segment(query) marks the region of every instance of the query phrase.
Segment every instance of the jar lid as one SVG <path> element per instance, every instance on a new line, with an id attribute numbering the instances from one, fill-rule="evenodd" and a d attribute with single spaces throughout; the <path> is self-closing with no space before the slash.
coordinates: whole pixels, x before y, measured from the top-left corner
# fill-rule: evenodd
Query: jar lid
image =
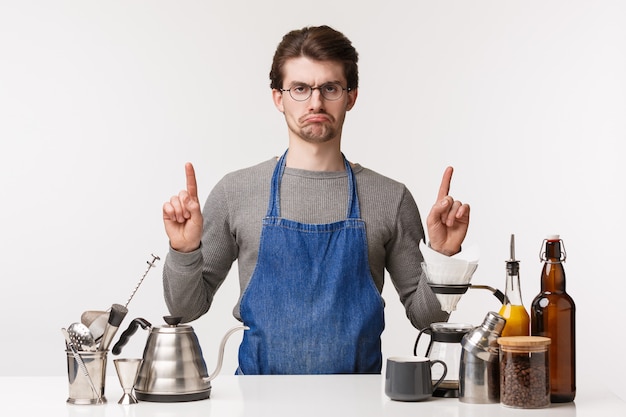
<path id="1" fill-rule="evenodd" d="M 528 348 L 536 347 L 540 347 L 547 346 L 551 344 L 551 339 L 547 337 L 535 336 L 508 336 L 504 337 L 500 337 L 496 340 L 500 346 L 517 347 L 530 347 Z"/>

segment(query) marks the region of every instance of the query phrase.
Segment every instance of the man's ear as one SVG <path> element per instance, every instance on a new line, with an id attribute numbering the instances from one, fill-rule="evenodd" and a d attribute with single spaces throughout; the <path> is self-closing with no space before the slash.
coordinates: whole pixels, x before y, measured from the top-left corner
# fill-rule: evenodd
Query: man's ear
<path id="1" fill-rule="evenodd" d="M 354 89 L 349 91 L 348 94 L 348 98 L 347 111 L 350 111 L 354 106 L 356 102 L 358 95 L 358 87 Z"/>
<path id="2" fill-rule="evenodd" d="M 280 90 L 276 89 L 272 89 L 272 99 L 276 108 L 282 113 L 284 113 L 283 100 L 283 94 Z"/>

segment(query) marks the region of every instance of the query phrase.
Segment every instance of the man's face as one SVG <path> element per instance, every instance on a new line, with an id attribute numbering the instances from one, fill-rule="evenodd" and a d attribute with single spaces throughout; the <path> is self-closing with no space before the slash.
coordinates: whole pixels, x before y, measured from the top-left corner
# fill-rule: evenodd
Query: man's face
<path id="1" fill-rule="evenodd" d="M 283 92 L 273 89 L 273 100 L 279 111 L 283 112 L 288 126 L 290 137 L 294 136 L 309 143 L 322 143 L 340 139 L 342 127 L 346 112 L 352 108 L 356 100 L 357 90 L 344 91 L 342 96 L 337 100 L 332 101 L 323 97 L 319 89 L 314 89 L 310 98 L 303 101 L 295 101 L 287 91 Z M 296 86 L 307 85 L 313 87 L 317 87 L 330 82 L 337 82 L 345 89 L 347 84 L 341 64 L 333 61 L 315 61 L 305 57 L 299 57 L 287 60 L 283 68 L 284 79 L 282 88 L 286 90 Z"/>

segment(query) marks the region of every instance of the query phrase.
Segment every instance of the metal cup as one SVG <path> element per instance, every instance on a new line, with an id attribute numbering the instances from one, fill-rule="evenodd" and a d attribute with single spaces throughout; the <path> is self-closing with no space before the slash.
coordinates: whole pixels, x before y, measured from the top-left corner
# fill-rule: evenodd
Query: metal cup
<path id="1" fill-rule="evenodd" d="M 89 376 L 85 375 L 75 358 L 70 350 L 66 350 L 68 375 L 69 395 L 67 402 L 71 404 L 83 405 L 98 404 L 99 402 L 97 392 L 101 397 L 102 403 L 107 402 L 104 396 L 105 388 L 105 384 L 107 357 L 107 351 L 80 351 L 79 354 L 83 361 L 88 372 Z M 88 378 L 90 378 L 96 391 L 94 391 Z"/>
<path id="2" fill-rule="evenodd" d="M 123 394 L 118 403 L 125 405 L 135 404 L 138 402 L 133 393 L 133 389 L 138 375 L 139 368 L 143 360 L 134 358 L 132 359 L 114 359 L 114 363 L 119 380 L 123 390 Z"/>

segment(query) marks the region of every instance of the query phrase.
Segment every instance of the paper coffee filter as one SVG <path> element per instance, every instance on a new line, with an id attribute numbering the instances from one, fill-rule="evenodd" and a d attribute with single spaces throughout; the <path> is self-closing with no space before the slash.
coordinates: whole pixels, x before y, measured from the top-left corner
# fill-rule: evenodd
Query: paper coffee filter
<path id="1" fill-rule="evenodd" d="M 454 256 L 450 257 L 441 254 L 428 247 L 424 242 L 420 242 L 420 246 L 424 259 L 422 266 L 429 282 L 434 284 L 457 285 L 468 284 L 472 277 L 478 266 L 478 251 L 475 247 L 471 247 Z"/>
<path id="2" fill-rule="evenodd" d="M 451 285 L 468 284 L 478 264 L 464 264 L 454 265 L 430 263 L 424 262 L 423 268 L 428 280 L 430 283 Z"/>
<path id="3" fill-rule="evenodd" d="M 478 266 L 479 252 L 477 248 L 473 246 L 467 247 L 460 253 L 451 257 L 446 256 L 439 253 L 430 248 L 423 242 L 420 242 L 420 248 L 424 258 L 422 265 L 423 272 L 429 283 L 444 285 L 462 285 L 469 284 Z M 441 309 L 449 313 L 456 310 L 456 306 L 463 294 L 441 294 L 437 293 L 435 294 L 441 305 Z"/>
<path id="4" fill-rule="evenodd" d="M 466 283 L 470 282 L 472 277 L 478 266 L 478 263 L 468 263 L 467 267 L 465 271 L 464 278 L 463 278 Z"/>
<path id="5" fill-rule="evenodd" d="M 462 295 L 446 294 L 436 294 L 436 296 L 439 301 L 441 305 L 441 310 L 445 311 L 449 313 L 456 310 L 456 306 Z"/>

